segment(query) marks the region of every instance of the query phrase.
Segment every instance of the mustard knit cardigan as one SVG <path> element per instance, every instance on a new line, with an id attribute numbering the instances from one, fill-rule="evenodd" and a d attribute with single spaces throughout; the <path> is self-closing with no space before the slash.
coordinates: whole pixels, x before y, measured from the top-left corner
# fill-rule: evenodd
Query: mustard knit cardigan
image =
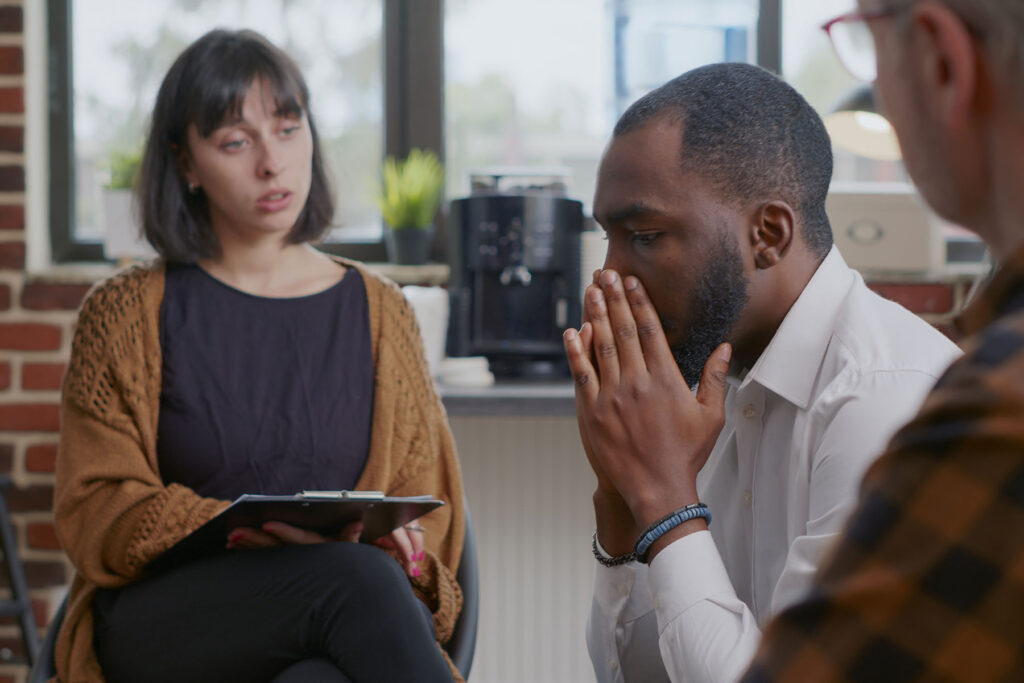
<path id="1" fill-rule="evenodd" d="M 204 498 L 180 484 L 165 485 L 158 472 L 156 441 L 162 364 L 158 325 L 166 272 L 162 261 L 129 267 L 94 287 L 82 304 L 63 387 L 60 444 L 56 471 L 55 520 L 59 537 L 76 570 L 56 648 L 58 680 L 70 682 L 104 680 L 93 650 L 92 600 L 97 587 L 119 587 L 136 580 L 147 563 L 224 508 L 229 501 Z M 411 580 L 415 593 L 431 608 L 439 644 L 448 640 L 461 607 L 461 593 L 455 579 L 464 533 L 463 493 L 459 465 L 445 412 L 426 367 L 421 339 L 412 310 L 395 285 L 353 262 L 338 259 L 344 266 L 356 268 L 363 277 L 367 296 L 374 367 L 374 402 L 369 457 L 356 488 L 398 495 L 432 494 L 448 504 L 422 518 L 427 552 L 418 578 Z"/>

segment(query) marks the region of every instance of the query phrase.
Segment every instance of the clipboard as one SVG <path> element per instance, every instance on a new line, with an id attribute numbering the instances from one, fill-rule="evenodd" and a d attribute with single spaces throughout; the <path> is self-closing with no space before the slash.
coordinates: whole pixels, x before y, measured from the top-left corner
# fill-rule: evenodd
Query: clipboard
<path id="1" fill-rule="evenodd" d="M 264 522 L 277 521 L 326 535 L 338 534 L 348 523 L 361 520 L 364 526 L 360 542 L 371 542 L 445 504 L 431 496 L 393 497 L 378 491 L 305 491 L 292 495 L 267 495 L 245 494 L 238 498 L 227 508 L 171 547 L 147 565 L 146 572 L 159 572 L 202 557 L 226 551 L 227 535 L 232 529 L 243 526 L 259 529 Z"/>

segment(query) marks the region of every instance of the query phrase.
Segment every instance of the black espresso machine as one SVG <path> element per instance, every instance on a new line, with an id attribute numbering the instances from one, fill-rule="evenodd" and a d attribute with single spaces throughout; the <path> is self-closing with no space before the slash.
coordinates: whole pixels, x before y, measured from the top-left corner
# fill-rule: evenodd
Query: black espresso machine
<path id="1" fill-rule="evenodd" d="M 565 197 L 566 182 L 562 173 L 528 172 L 503 169 L 471 174 L 471 196 L 452 200 L 449 217 L 450 317 L 447 350 L 449 356 L 487 356 L 492 373 L 499 378 L 545 379 L 569 376 L 562 343 L 562 330 L 580 325 L 580 236 L 583 225 L 582 202 Z"/>

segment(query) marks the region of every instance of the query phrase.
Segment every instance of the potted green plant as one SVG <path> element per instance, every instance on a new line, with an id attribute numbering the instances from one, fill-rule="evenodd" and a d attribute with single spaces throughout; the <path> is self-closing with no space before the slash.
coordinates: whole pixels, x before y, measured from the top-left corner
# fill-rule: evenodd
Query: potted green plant
<path id="1" fill-rule="evenodd" d="M 121 261 L 130 259 L 151 257 L 155 254 L 142 236 L 138 220 L 133 211 L 133 190 L 141 160 L 141 150 L 116 150 L 109 157 L 109 181 L 103 188 L 103 203 L 105 222 L 104 252 L 107 258 Z"/>
<path id="2" fill-rule="evenodd" d="M 384 163 L 381 183 L 377 200 L 383 219 L 387 226 L 385 236 L 390 261 L 401 264 L 421 264 L 426 262 L 433 233 L 433 222 L 439 206 L 444 182 L 444 168 L 434 151 L 413 148 L 404 160 L 398 161 L 389 156 Z"/>

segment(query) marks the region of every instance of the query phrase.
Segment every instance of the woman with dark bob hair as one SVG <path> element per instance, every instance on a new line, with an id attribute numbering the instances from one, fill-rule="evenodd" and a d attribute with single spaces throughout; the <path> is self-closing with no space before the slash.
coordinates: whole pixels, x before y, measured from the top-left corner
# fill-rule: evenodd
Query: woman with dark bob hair
<path id="1" fill-rule="evenodd" d="M 123 270 L 95 286 L 82 304 L 64 384 L 55 505 L 57 530 L 76 570 L 55 655 L 59 678 L 66 681 L 451 681 L 457 675 L 440 646 L 450 635 L 462 603 L 455 577 L 464 531 L 462 482 L 450 429 L 428 372 L 414 315 L 396 286 L 350 261 L 329 257 L 310 246 L 330 224 L 333 205 L 303 77 L 291 59 L 255 32 L 217 30 L 204 35 L 178 57 L 159 88 L 136 195 L 146 236 L 161 258 Z M 429 494 L 448 503 L 373 544 L 359 543 L 359 522 L 330 538 L 278 522 L 229 531 L 223 553 L 156 571 L 147 565 L 244 493 L 287 494 L 313 489 L 379 490 L 396 496 Z"/>

